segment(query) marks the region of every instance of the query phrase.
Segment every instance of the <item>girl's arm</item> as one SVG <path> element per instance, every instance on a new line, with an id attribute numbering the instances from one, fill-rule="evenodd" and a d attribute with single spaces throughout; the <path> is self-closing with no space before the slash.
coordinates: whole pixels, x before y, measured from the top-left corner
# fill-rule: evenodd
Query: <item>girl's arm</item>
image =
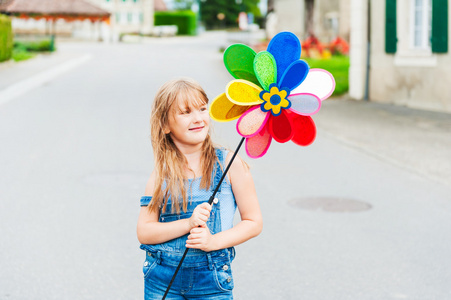
<path id="1" fill-rule="evenodd" d="M 200 228 L 193 228 L 187 242 L 187 247 L 192 248 L 197 248 L 206 251 L 211 251 L 231 247 L 242 243 L 260 234 L 262 227 L 262 217 L 257 197 L 253 180 L 249 169 L 237 155 L 229 170 L 229 177 L 231 182 L 232 188 L 241 217 L 241 222 L 232 228 L 211 236 L 210 232 L 205 226 Z M 226 164 L 230 161 L 232 154 L 229 153 L 226 160 Z"/>
<path id="2" fill-rule="evenodd" d="M 159 211 L 153 211 L 151 213 L 147 207 L 141 207 L 138 219 L 137 230 L 137 235 L 138 239 L 141 244 L 157 244 L 165 242 L 184 235 L 190 232 L 193 227 L 201 226 L 205 224 L 208 219 L 211 209 L 211 207 L 207 202 L 195 208 L 194 212 L 190 218 L 169 222 L 159 223 Z M 152 196 L 154 191 L 155 181 L 155 174 L 153 171 L 146 186 L 145 195 L 148 196 Z"/>

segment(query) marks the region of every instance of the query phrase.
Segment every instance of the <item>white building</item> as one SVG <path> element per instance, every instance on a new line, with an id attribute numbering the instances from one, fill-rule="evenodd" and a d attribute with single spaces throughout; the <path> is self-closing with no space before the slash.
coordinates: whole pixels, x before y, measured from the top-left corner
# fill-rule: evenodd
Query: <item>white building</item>
<path id="1" fill-rule="evenodd" d="M 451 29 L 448 20 L 451 11 L 447 0 L 375 0 L 369 1 L 351 0 L 351 37 L 350 54 L 351 58 L 350 77 L 350 97 L 357 99 L 364 99 L 367 90 L 370 100 L 398 104 L 417 108 L 447 112 L 451 112 L 451 60 L 449 34 Z"/>
<path id="2" fill-rule="evenodd" d="M 154 0 L 88 0 L 92 3 L 110 12 L 111 14 L 110 23 L 111 29 L 114 34 L 129 33 L 136 33 L 147 34 L 152 31 L 154 20 Z"/>
<path id="3" fill-rule="evenodd" d="M 306 39 L 312 33 L 319 38 L 321 42 L 327 43 L 332 41 L 335 37 L 339 36 L 349 41 L 350 22 L 349 24 L 349 10 L 350 0 L 273 0 L 274 15 L 276 19 L 274 32 L 289 31 L 294 33 L 302 40 Z"/>
<path id="4" fill-rule="evenodd" d="M 154 0 L 87 0 L 95 7 L 100 8 L 112 14 L 108 21 L 97 21 L 93 22 L 88 19 L 81 20 L 66 18 L 57 19 L 54 24 L 45 20 L 45 18 L 37 19 L 30 18 L 24 19 L 13 17 L 12 22 L 13 29 L 16 34 L 47 34 L 54 33 L 60 37 L 68 37 L 92 40 L 117 41 L 122 33 L 128 33 L 147 34 L 152 32 L 154 20 Z M 161 8 L 161 0 L 155 0 Z M 66 14 L 70 15 L 71 11 L 65 11 Z M 53 4 L 50 0 L 47 2 Z M 8 0 L 11 1 L 19 1 L 17 0 Z M 70 4 L 66 7 L 70 8 Z M 54 0 L 55 2 L 61 0 Z"/>

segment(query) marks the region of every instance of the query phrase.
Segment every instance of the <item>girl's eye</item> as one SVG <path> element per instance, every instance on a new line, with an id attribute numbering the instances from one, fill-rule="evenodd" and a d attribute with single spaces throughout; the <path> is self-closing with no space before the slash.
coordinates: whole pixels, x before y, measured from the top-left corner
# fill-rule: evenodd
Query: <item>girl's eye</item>
<path id="1" fill-rule="evenodd" d="M 206 111 L 207 109 L 207 107 L 201 107 L 200 110 L 202 111 Z"/>

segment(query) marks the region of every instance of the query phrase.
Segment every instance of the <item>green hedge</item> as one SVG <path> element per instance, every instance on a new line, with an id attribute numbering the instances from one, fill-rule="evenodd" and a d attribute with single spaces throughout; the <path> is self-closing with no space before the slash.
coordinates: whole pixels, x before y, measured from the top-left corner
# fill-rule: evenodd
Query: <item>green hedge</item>
<path id="1" fill-rule="evenodd" d="M 12 32 L 11 21 L 7 16 L 3 15 L 0 14 L 0 62 L 6 61 L 10 59 L 12 55 L 13 43 L 13 36 Z"/>
<path id="2" fill-rule="evenodd" d="M 178 35 L 196 35 L 197 20 L 197 16 L 194 12 L 190 11 L 164 11 L 162 12 L 155 12 L 154 17 L 154 26 L 167 25 L 178 25 Z"/>
<path id="3" fill-rule="evenodd" d="M 18 41 L 14 42 L 14 48 L 20 49 L 31 52 L 44 52 L 48 51 L 51 52 L 55 50 L 53 44 L 51 37 L 50 39 L 46 39 L 38 41 Z"/>

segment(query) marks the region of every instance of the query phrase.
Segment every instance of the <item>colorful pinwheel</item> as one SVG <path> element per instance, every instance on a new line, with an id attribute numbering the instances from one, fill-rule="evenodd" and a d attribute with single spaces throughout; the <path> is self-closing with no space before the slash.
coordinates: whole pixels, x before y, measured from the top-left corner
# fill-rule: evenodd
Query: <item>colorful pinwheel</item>
<path id="1" fill-rule="evenodd" d="M 225 122 L 238 119 L 236 127 L 239 134 L 246 138 L 246 153 L 253 158 L 262 157 L 267 151 L 273 139 L 280 143 L 284 143 L 291 140 L 297 145 L 306 146 L 314 141 L 316 134 L 316 127 L 310 116 L 318 112 L 321 106 L 321 101 L 329 97 L 335 88 L 335 82 L 333 76 L 324 69 L 309 69 L 307 62 L 300 60 L 301 48 L 299 40 L 295 35 L 289 32 L 281 32 L 272 39 L 266 51 L 257 53 L 248 46 L 241 44 L 235 44 L 226 49 L 224 56 L 224 62 L 227 69 L 236 80 L 232 80 L 226 87 L 226 92 L 216 97 L 212 102 L 209 109 L 212 119 L 221 122 Z"/>

